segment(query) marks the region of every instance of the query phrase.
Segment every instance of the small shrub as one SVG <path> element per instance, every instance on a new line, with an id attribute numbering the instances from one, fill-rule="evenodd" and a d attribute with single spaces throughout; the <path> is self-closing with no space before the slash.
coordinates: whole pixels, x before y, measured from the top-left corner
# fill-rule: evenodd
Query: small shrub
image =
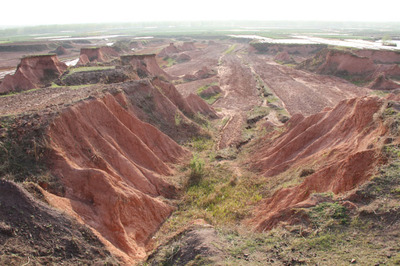
<path id="1" fill-rule="evenodd" d="M 199 156 L 195 155 L 194 155 L 190 162 L 189 166 L 191 171 L 190 173 L 188 185 L 190 186 L 195 185 L 199 183 L 201 179 L 204 174 L 204 160 L 197 157 Z"/>

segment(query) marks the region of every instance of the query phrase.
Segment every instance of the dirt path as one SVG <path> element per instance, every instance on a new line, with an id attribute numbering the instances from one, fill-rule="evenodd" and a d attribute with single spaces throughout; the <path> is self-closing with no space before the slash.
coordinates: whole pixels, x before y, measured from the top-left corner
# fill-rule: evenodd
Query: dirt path
<path id="1" fill-rule="evenodd" d="M 290 114 L 300 113 L 306 116 L 316 113 L 322 110 L 326 107 L 333 107 L 340 101 L 347 98 L 351 98 L 366 95 L 369 90 L 365 88 L 361 88 L 338 78 L 327 76 L 318 75 L 299 70 L 286 66 L 280 65 L 261 55 L 249 54 L 251 55 L 244 55 L 245 60 L 249 63 L 260 76 L 264 82 L 283 102 Z"/>

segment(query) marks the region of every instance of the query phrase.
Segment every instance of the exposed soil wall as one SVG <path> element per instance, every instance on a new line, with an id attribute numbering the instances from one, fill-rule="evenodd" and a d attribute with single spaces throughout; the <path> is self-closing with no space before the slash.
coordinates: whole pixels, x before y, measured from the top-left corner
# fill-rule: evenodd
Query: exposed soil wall
<path id="1" fill-rule="evenodd" d="M 57 78 L 67 69 L 67 65 L 59 61 L 56 55 L 43 55 L 39 56 L 31 56 L 23 58 L 18 66 L 16 71 L 14 75 L 6 75 L 3 81 L 0 85 L 0 93 L 7 93 L 15 91 L 21 91 L 28 90 L 41 87 L 45 85 L 53 80 Z"/>
<path id="2" fill-rule="evenodd" d="M 276 191 L 273 196 L 263 201 L 258 207 L 254 218 L 249 222 L 258 230 L 270 229 L 283 220 L 291 218 L 291 209 L 306 201 L 312 193 L 318 193 L 330 191 L 336 194 L 351 190 L 370 178 L 379 162 L 381 148 L 386 130 L 379 118 L 378 113 L 384 103 L 378 98 L 372 97 L 349 99 L 341 102 L 333 109 L 316 114 L 305 118 L 300 115 L 295 115 L 287 122 L 288 130 L 271 143 L 266 139 L 262 147 L 257 150 L 251 160 L 252 169 L 259 171 L 263 175 L 270 178 L 276 178 L 279 174 L 292 175 L 300 173 L 284 172 L 289 169 L 300 169 L 305 165 L 313 165 L 313 173 L 305 178 L 300 184 Z"/>
<path id="3" fill-rule="evenodd" d="M 173 79 L 172 76 L 171 76 L 161 69 L 157 63 L 155 56 L 157 56 L 154 54 L 148 54 L 144 55 L 129 55 L 121 56 L 121 61 L 123 66 L 129 65 L 133 67 L 133 69 L 137 72 L 138 76 L 142 78 L 150 76 L 161 76 L 169 80 Z"/>
<path id="4" fill-rule="evenodd" d="M 60 178 L 66 189 L 64 197 L 69 200 L 68 207 L 54 200 L 51 204 L 72 210 L 78 217 L 95 230 L 115 247 L 133 259 L 144 258 L 147 241 L 173 209 L 171 206 L 159 199 L 160 195 L 167 198 L 176 197 L 176 188 L 169 183 L 163 176 L 171 175 L 174 171 L 169 164 L 176 163 L 189 154 L 174 141 L 154 127 L 141 121 L 131 112 L 120 104 L 126 100 L 123 94 L 107 95 L 103 98 L 84 101 L 65 110 L 53 122 L 48 131 L 49 138 L 53 153 L 49 164 L 54 175 Z"/>

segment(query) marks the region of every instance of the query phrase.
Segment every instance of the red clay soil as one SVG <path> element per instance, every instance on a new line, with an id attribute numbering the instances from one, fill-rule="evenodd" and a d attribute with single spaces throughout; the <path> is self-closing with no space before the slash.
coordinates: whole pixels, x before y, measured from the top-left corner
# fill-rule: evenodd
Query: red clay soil
<path id="1" fill-rule="evenodd" d="M 332 107 L 342 100 L 367 95 L 370 91 L 365 88 L 361 88 L 339 78 L 323 75 L 319 75 L 280 65 L 272 61 L 263 55 L 258 55 L 250 54 L 246 60 L 250 62 L 254 70 L 261 78 L 268 88 L 270 88 L 282 101 L 285 107 L 291 115 L 300 113 L 306 116 L 320 112 L 326 107 Z"/>
<path id="2" fill-rule="evenodd" d="M 325 62 L 317 69 L 317 73 L 323 74 L 338 75 L 342 73 L 349 75 L 361 75 L 366 76 L 370 74 L 374 71 L 376 67 L 372 59 L 365 57 L 360 57 L 350 52 L 329 50 L 326 55 Z"/>
<path id="3" fill-rule="evenodd" d="M 197 95 L 192 93 L 190 94 L 185 99 L 185 100 L 188 104 L 195 114 L 199 113 L 204 115 L 210 118 L 214 119 L 218 117 L 214 109 L 207 103 L 201 98 Z"/>
<path id="4" fill-rule="evenodd" d="M 195 42 L 185 42 L 180 46 L 178 47 L 179 51 L 188 51 L 195 50 L 196 48 L 195 44 L 193 43 Z"/>
<path id="5" fill-rule="evenodd" d="M 89 64 L 91 61 L 89 59 L 87 54 L 83 54 L 81 53 L 79 57 L 78 63 L 75 65 L 80 66 L 81 66 Z"/>
<path id="6" fill-rule="evenodd" d="M 264 143 L 254 151 L 254 155 L 251 159 L 251 168 L 266 177 L 273 178 L 289 169 L 300 169 L 305 166 L 313 166 L 314 173 L 308 176 L 298 185 L 276 191 L 273 196 L 261 202 L 254 213 L 254 218 L 247 222 L 260 231 L 268 230 L 276 226 L 279 222 L 293 218 L 292 209 L 306 203 L 312 193 L 332 192 L 336 194 L 351 190 L 371 177 L 380 161 L 380 154 L 383 143 L 383 137 L 387 131 L 377 115 L 384 104 L 383 100 L 376 97 L 365 97 L 341 101 L 333 110 L 318 113 L 305 118 L 301 115 L 295 115 L 287 122 L 288 130 L 272 142 L 266 137 Z M 286 176 L 292 173 L 286 172 Z"/>
<path id="7" fill-rule="evenodd" d="M 65 198 L 69 200 L 68 207 L 53 198 L 52 204 L 73 212 L 106 239 L 115 247 L 133 259 L 144 258 L 147 241 L 169 215 L 173 208 L 159 199 L 160 196 L 170 198 L 175 196 L 175 187 L 169 184 L 163 176 L 171 175 L 173 171 L 168 164 L 177 162 L 190 154 L 170 138 L 151 125 L 142 122 L 131 112 L 120 105 L 127 101 L 123 93 L 115 96 L 107 95 L 103 98 L 85 101 L 75 105 L 63 111 L 59 117 L 55 119 L 48 131 L 50 145 L 54 151 L 50 164 L 53 174 L 61 179 L 66 188 Z"/>
<path id="8" fill-rule="evenodd" d="M 158 55 L 160 57 L 170 56 L 179 52 L 178 48 L 173 44 L 175 43 L 170 43 L 169 46 L 166 47 L 162 49 Z"/>
<path id="9" fill-rule="evenodd" d="M 139 81 L 126 82 L 116 86 L 124 91 L 128 100 L 126 107 L 134 113 L 140 119 L 149 123 L 155 126 L 170 137 L 179 143 L 185 142 L 195 136 L 202 134 L 201 128 L 196 124 L 185 116 L 185 115 L 162 91 L 151 84 L 151 82 L 147 80 L 141 80 Z"/>
<path id="10" fill-rule="evenodd" d="M 142 76 L 146 76 L 150 75 L 155 76 L 161 76 L 167 79 L 168 80 L 172 80 L 173 78 L 172 76 L 168 74 L 163 70 L 161 69 L 156 60 L 156 55 L 154 54 L 146 54 L 142 55 L 129 55 L 121 56 L 121 61 L 123 65 L 131 65 L 138 73 L 139 77 Z"/>
<path id="11" fill-rule="evenodd" d="M 56 55 L 42 55 L 38 56 L 31 56 L 23 58 L 18 66 L 16 71 L 14 75 L 6 75 L 3 81 L 0 85 L 0 93 L 5 93 L 23 91 L 41 87 L 45 85 L 52 80 L 57 78 L 67 69 L 67 65 L 59 61 Z"/>
<path id="12" fill-rule="evenodd" d="M 378 65 L 378 66 L 373 76 L 373 77 L 377 77 L 383 74 L 384 75 L 388 77 L 399 79 L 400 79 L 400 66 L 397 64 L 387 64 L 385 65 Z"/>
<path id="13" fill-rule="evenodd" d="M 152 84 L 157 87 L 160 88 L 165 96 L 186 115 L 191 116 L 193 116 L 195 113 L 189 105 L 188 103 L 177 90 L 174 85 L 168 82 L 163 81 L 159 78 L 155 78 L 152 80 Z"/>
<path id="14" fill-rule="evenodd" d="M 379 76 L 373 81 L 368 85 L 369 88 L 375 90 L 391 90 L 400 89 L 400 84 L 399 84 L 388 78 L 384 75 L 382 74 Z"/>
<path id="15" fill-rule="evenodd" d="M 295 61 L 290 55 L 287 51 L 285 51 L 278 53 L 274 58 L 275 61 L 278 61 L 284 63 L 294 63 Z"/>
<path id="16" fill-rule="evenodd" d="M 190 61 L 191 59 L 191 58 L 188 54 L 184 53 L 182 53 L 178 55 L 176 59 L 178 63 L 187 62 L 185 61 Z"/>
<path id="17" fill-rule="evenodd" d="M 109 61 L 111 59 L 119 56 L 118 52 L 117 52 L 111 47 L 103 46 L 105 47 L 87 48 L 81 48 L 80 56 L 80 60 L 78 61 L 77 65 L 84 65 L 88 64 L 87 59 L 92 63 Z"/>
<path id="18" fill-rule="evenodd" d="M 353 52 L 357 55 L 363 57 L 367 57 L 373 60 L 375 63 L 380 64 L 400 64 L 400 52 L 396 51 L 380 50 L 375 50 L 362 49 L 358 50 L 354 50 Z"/>

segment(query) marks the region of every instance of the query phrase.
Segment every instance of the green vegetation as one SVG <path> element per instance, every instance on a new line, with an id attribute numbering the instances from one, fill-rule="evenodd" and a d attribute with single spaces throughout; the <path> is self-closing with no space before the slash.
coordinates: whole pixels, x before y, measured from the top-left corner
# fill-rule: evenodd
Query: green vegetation
<path id="1" fill-rule="evenodd" d="M 68 74 L 66 76 L 76 73 L 82 72 L 95 71 L 99 71 L 106 70 L 115 69 L 115 66 L 91 66 L 87 67 L 78 67 L 70 68 Z"/>
<path id="2" fill-rule="evenodd" d="M 27 93 L 35 91 L 39 89 L 40 88 L 34 88 L 36 89 L 25 90 L 27 91 L 15 92 L 11 92 L 7 94 L 1 95 L 0 94 L 0 98 L 5 97 L 7 97 L 19 94 Z"/>
<path id="3" fill-rule="evenodd" d="M 233 52 L 235 49 L 237 45 L 235 44 L 232 45 L 225 51 L 224 52 L 225 55 L 227 55 Z"/>
<path id="4" fill-rule="evenodd" d="M 170 67 L 176 64 L 177 63 L 175 59 L 167 56 L 167 58 L 166 56 L 163 60 L 167 62 L 167 65 L 165 66 Z"/>
<path id="5" fill-rule="evenodd" d="M 62 86 L 57 84 L 53 82 L 51 86 L 49 87 L 52 88 L 67 88 L 73 90 L 75 90 L 87 87 L 93 86 L 93 84 L 85 84 L 81 85 L 67 86 Z"/>
<path id="6" fill-rule="evenodd" d="M 212 104 L 221 97 L 221 94 L 219 93 L 213 95 L 205 96 L 201 94 L 202 92 L 212 86 L 218 85 L 218 83 L 217 82 L 213 82 L 213 83 L 205 85 L 197 89 L 197 94 L 204 100 L 209 104 L 211 105 Z"/>

